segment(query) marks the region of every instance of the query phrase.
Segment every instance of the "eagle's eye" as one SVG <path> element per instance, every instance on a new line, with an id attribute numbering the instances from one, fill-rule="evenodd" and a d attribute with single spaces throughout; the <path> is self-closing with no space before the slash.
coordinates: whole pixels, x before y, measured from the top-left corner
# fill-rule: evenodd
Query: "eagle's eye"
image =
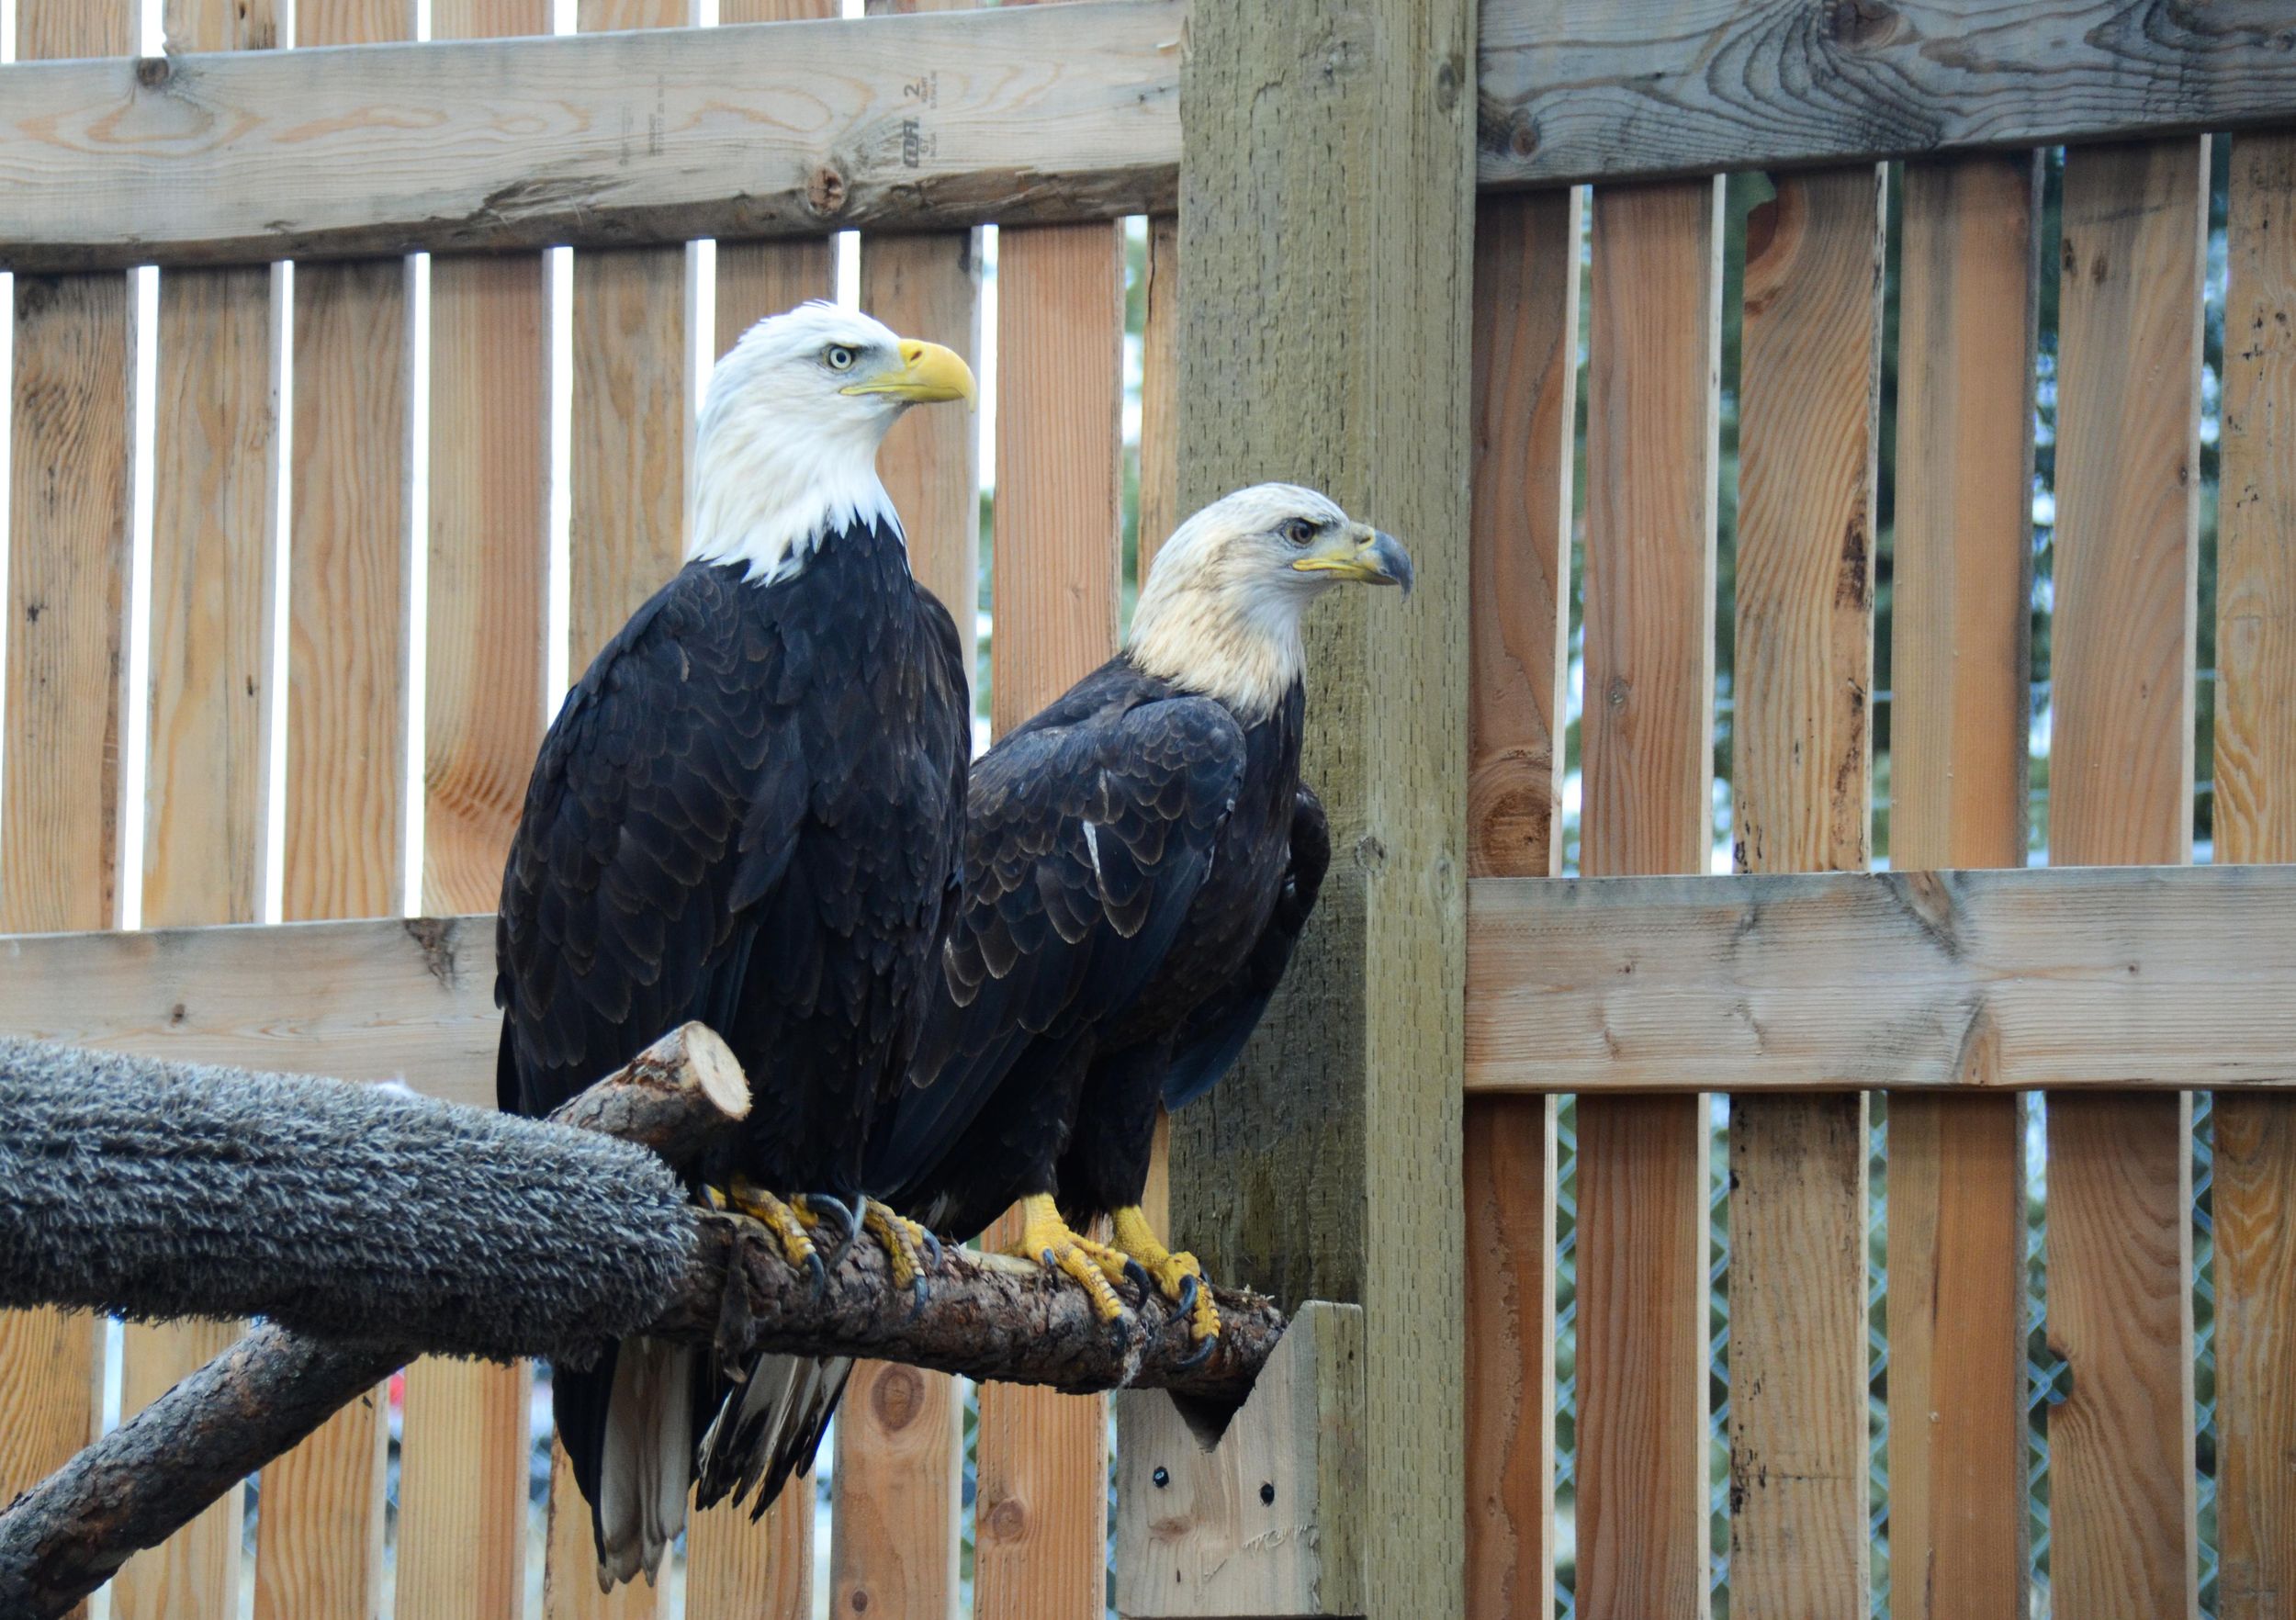
<path id="1" fill-rule="evenodd" d="M 1286 542 L 1294 546 L 1305 546 L 1313 539 L 1319 528 L 1312 521 L 1303 517 L 1291 517 L 1279 525 L 1279 534 Z"/>
<path id="2" fill-rule="evenodd" d="M 852 348 L 840 344 L 831 344 L 823 352 L 823 362 L 833 371 L 841 373 L 850 370 L 854 364 L 856 356 Z"/>

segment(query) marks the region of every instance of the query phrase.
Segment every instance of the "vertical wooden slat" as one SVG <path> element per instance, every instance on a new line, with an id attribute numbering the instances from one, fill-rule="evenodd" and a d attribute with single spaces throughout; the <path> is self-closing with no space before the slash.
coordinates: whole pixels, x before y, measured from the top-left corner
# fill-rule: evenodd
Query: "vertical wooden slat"
<path id="1" fill-rule="evenodd" d="M 288 920 L 396 915 L 402 907 L 409 626 L 408 588 L 411 343 L 408 260 L 298 265 L 293 286 L 292 459 L 289 475 L 289 639 L 283 890 Z M 254 1604 L 257 1620 L 367 1620 L 381 1602 L 387 1422 L 382 1389 L 352 1404 L 261 1475 Z M 412 37 L 415 18 L 408 0 L 307 0 L 297 8 L 297 40 L 303 45 L 368 43 Z"/>
<path id="2" fill-rule="evenodd" d="M 1142 345 L 1142 414 L 1139 456 L 1137 577 L 1144 584 L 1158 549 L 1185 515 L 1179 510 L 1176 334 L 1180 317 L 1180 256 L 1177 216 L 1163 215 L 1149 217 Z"/>
<path id="3" fill-rule="evenodd" d="M 809 1620 L 813 1611 L 813 1535 L 816 1503 L 815 1476 L 792 1479 L 763 1521 L 753 1521 L 745 1507 L 693 1513 L 688 1524 L 686 1600 L 689 1614 L 747 1620 Z M 716 245 L 713 352 L 722 355 L 754 321 L 809 299 L 834 299 L 836 289 L 828 237 L 780 242 L 725 242 Z M 729 24 L 804 20 L 838 15 L 832 0 L 721 0 L 720 22 Z M 838 1429 L 842 1436 L 858 1390 L 850 1388 Z"/>
<path id="4" fill-rule="evenodd" d="M 133 347 L 129 278 L 120 274 L 30 277 L 15 277 L 13 391 L 5 715 L 5 777 L 0 777 L 0 930 L 27 931 L 114 927 L 117 905 L 118 773 L 128 578 Z M 90 1439 L 100 1341 L 94 1317 L 45 1311 L 0 1314 L 0 1497 L 44 1476 Z M 122 0 L 18 0 L 17 51 L 20 60 L 129 53 L 134 49 L 134 7 Z"/>
<path id="5" fill-rule="evenodd" d="M 946 1375 L 865 1361 L 856 1367 L 838 1417 L 831 1570 L 833 1614 L 889 1614 L 951 1620 L 958 1602 L 962 1416 L 954 1379 Z M 976 629 L 979 552 L 978 422 L 966 412 L 917 411 L 897 424 L 880 457 L 881 473 L 903 522 L 915 576 L 951 610 L 970 671 Z M 861 255 L 861 307 L 902 334 L 947 343 L 980 368 L 979 234 L 966 231 L 864 237 Z M 957 8 L 947 0 L 871 0 L 871 16 Z"/>
<path id="6" fill-rule="evenodd" d="M 681 246 L 578 251 L 573 255 L 568 579 L 570 669 L 578 676 L 635 610 L 674 574 L 683 557 L 685 482 L 692 408 L 687 360 L 691 293 L 690 250 Z M 595 1581 L 596 1552 L 588 1507 L 576 1488 L 562 1447 L 554 1441 L 545 1576 L 545 1612 L 549 1620 L 632 1620 L 666 1612 L 670 1587 L 634 1581 L 602 1595 Z M 579 0 L 576 26 L 583 33 L 691 24 L 692 0 Z"/>
<path id="7" fill-rule="evenodd" d="M 1469 768 L 1467 861 L 1470 875 L 1549 876 L 1559 869 L 1559 819 L 1577 359 L 1581 193 L 1568 190 L 1491 197 L 1479 206 L 1476 235 Z M 1553 1607 L 1556 1183 L 1557 1152 L 1555 1098 L 1475 1098 L 1465 1108 L 1467 1594 L 1470 1616 L 1547 1615 Z"/>
<path id="8" fill-rule="evenodd" d="M 153 468 L 150 705 L 141 919 L 147 927 L 251 922 L 261 917 L 277 479 L 277 313 L 273 268 L 170 270 L 159 282 Z M 130 1558 L 110 1587 L 115 1620 L 219 1620 L 240 1610 L 243 1492 L 231 1490 L 163 1546 Z M 229 1344 L 240 1330 L 232 1323 L 129 1324 L 123 1331 L 121 1417 L 130 1416 Z M 276 11 L 266 0 L 169 0 L 163 16 L 169 51 L 268 49 L 276 44 Z"/>
<path id="9" fill-rule="evenodd" d="M 2296 861 L 2296 133 L 2238 135 L 2232 152 L 2219 546 L 2214 836 L 2218 860 L 2247 862 Z M 2225 1620 L 2266 1620 L 2296 1611 L 2296 1097 L 2219 1092 L 2213 1107 L 2220 1613 Z"/>
<path id="10" fill-rule="evenodd" d="M 2190 858 L 2201 289 L 2208 195 L 2208 141 L 2204 138 L 2073 149 L 2064 171 L 2050 856 L 2058 864 L 2178 863 Z M 2197 1613 L 2189 1097 L 2054 1093 L 2049 1097 L 2048 1334 L 2070 1371 L 2071 1394 L 2051 1412 L 2054 1601 L 2070 1614 L 2167 1616 Z"/>
<path id="11" fill-rule="evenodd" d="M 1595 189 L 1593 205 L 1586 512 L 1582 871 L 1589 875 L 1702 872 L 1709 842 L 1721 246 L 1718 179 Z M 1707 1612 L 1705 1324 L 1708 1171 L 1704 1099 L 1694 1095 L 1579 1100 L 1578 1611 L 1592 1620 Z"/>
<path id="12" fill-rule="evenodd" d="M 433 257 L 430 283 L 429 494 L 422 909 L 433 915 L 490 910 L 542 726 L 546 670 L 547 465 L 546 268 L 540 254 Z M 475 1620 L 520 1612 L 524 1599 L 530 1368 L 425 1357 L 405 1372 L 396 1612 Z M 543 34 L 551 26 L 547 0 L 434 0 L 432 34 L 438 39 Z"/>
<path id="13" fill-rule="evenodd" d="M 2024 860 L 2029 693 L 2031 483 L 2041 196 L 2038 154 L 2031 152 L 1908 163 L 1902 208 L 1889 854 L 1897 870 L 2020 866 Z M 1898 1092 L 1889 1099 L 1887 1240 L 1892 1607 L 1899 1620 L 2024 1614 L 2027 1579 L 2023 1326 L 2024 1106 L 2020 1098 Z M 1971 1061 L 1986 1063 L 1991 1048 L 1976 1042 Z"/>
<path id="14" fill-rule="evenodd" d="M 1743 304 L 1736 659 L 1736 829 L 1739 869 L 1749 872 L 1862 870 L 1870 863 L 1874 517 L 1885 169 L 1867 166 L 1778 176 L 1775 195 L 1748 219 Z M 1753 1620 L 1864 1612 L 1868 1605 L 1866 1353 L 1866 1097 L 1848 1094 L 1735 1097 L 1730 1119 L 1730 1585 L 1733 1615 Z"/>
<path id="15" fill-rule="evenodd" d="M 1090 223 L 1000 232 L 997 432 L 992 711 L 996 732 L 1010 730 L 1106 658 L 1117 642 L 1123 264 L 1120 228 Z M 1103 1607 L 1106 1557 L 1107 1423 L 1104 1401 L 991 1383 L 980 1389 L 975 1547 L 976 1614 L 983 1620 L 1063 1620 Z M 1012 1242 L 1019 1229 L 1007 1215 L 983 1240 L 989 1246 Z"/>

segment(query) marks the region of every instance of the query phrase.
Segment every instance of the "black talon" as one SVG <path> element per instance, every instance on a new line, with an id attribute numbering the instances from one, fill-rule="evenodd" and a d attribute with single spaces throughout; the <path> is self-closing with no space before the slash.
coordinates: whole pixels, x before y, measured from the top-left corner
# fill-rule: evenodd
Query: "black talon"
<path id="1" fill-rule="evenodd" d="M 1190 1311 L 1199 1293 L 1199 1278 L 1192 1274 L 1184 1274 L 1180 1294 L 1176 1306 L 1176 1313 L 1185 1318 Z"/>
<path id="2" fill-rule="evenodd" d="M 831 1194 L 805 1194 L 802 1198 L 807 1209 L 818 1219 L 827 1220 L 831 1210 L 843 1223 L 843 1232 L 830 1248 L 825 1263 L 832 1269 L 840 1262 L 861 1230 L 862 1198 L 858 1197 L 850 1208 Z"/>
<path id="3" fill-rule="evenodd" d="M 1145 1269 L 1137 1260 L 1128 1256 L 1124 1266 L 1126 1277 L 1139 1287 L 1140 1299 L 1143 1303 L 1154 1290 L 1153 1280 Z"/>
<path id="4" fill-rule="evenodd" d="M 1175 1364 L 1174 1371 L 1188 1370 L 1202 1365 L 1208 1360 L 1218 1343 L 1218 1334 L 1212 1334 L 1203 1339 L 1189 1356 Z"/>
<path id="5" fill-rule="evenodd" d="M 938 1268 L 943 1264 L 944 1249 L 942 1243 L 929 1227 L 919 1227 L 931 1266 Z"/>
<path id="6" fill-rule="evenodd" d="M 806 1256 L 806 1266 L 812 1277 L 812 1299 L 816 1302 L 825 1298 L 827 1291 L 828 1269 L 817 1250 Z"/>
<path id="7" fill-rule="evenodd" d="M 911 1283 L 912 1307 L 912 1313 L 922 1310 L 929 1297 L 929 1291 L 926 1278 L 921 1275 L 917 1275 Z"/>

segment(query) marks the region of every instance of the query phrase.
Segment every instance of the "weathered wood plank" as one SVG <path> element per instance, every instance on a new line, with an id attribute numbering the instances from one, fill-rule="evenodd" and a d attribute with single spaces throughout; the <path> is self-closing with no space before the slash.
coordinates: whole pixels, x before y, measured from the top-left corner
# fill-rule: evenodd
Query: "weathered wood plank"
<path id="1" fill-rule="evenodd" d="M 441 914 L 490 908 L 543 725 L 548 557 L 546 269 L 538 254 L 484 258 L 445 254 L 433 259 L 430 281 L 430 452 L 422 894 L 425 909 Z M 429 1357 L 405 1370 L 396 1603 L 401 1613 L 474 1620 L 520 1611 L 524 1596 L 531 1369 Z M 547 33 L 547 0 L 448 0 L 433 7 L 435 39 Z"/>
<path id="2" fill-rule="evenodd" d="M 842 228 L 1102 219 L 1172 205 L 1179 137 L 1176 106 L 1186 6 L 1181 0 L 1119 0 L 1106 6 L 681 30 L 668 34 L 441 43 L 358 50 L 300 50 L 288 62 L 229 54 L 10 68 L 0 124 L 0 186 L 11 198 L 0 268 L 58 269 L 550 245 L 625 245 L 703 237 L 816 236 Z"/>
<path id="3" fill-rule="evenodd" d="M 1116 646 L 1120 555 L 1119 551 L 1123 264 L 1120 229 L 1090 224 L 999 231 L 998 423 L 993 588 L 992 717 L 999 735 L 1019 724 L 1107 658 Z M 980 1389 L 974 1607 L 983 1620 L 1057 1620 L 1103 1606 L 1106 1545 L 1107 1413 L 1105 1401 L 992 1384 Z M 1009 1213 L 991 1228 L 984 1243 L 999 1245 L 1019 1237 Z"/>
<path id="4" fill-rule="evenodd" d="M 2296 704 L 2296 138 L 2286 131 L 2241 137 L 2233 142 L 2219 542 L 2214 838 L 2219 860 L 2296 861 L 2296 753 L 2288 720 Z M 2288 1203 L 2296 1180 L 2296 1097 L 2223 1095 L 2213 1105 L 2220 1611 L 2224 1620 L 2266 1620 L 2296 1603 L 2296 1224 Z"/>
<path id="5" fill-rule="evenodd" d="M 409 262 L 388 258 L 298 268 L 294 285 L 292 430 L 288 523 L 289 650 L 283 886 L 285 915 L 294 920 L 392 916 L 402 909 L 408 718 L 411 331 Z M 254 1598 L 255 1620 L 366 1620 L 381 1603 L 388 1423 L 381 1389 L 349 1406 L 262 1473 Z M 416 19 L 409 0 L 306 0 L 297 13 L 298 40 L 321 46 L 411 38 Z"/>
<path id="6" fill-rule="evenodd" d="M 1596 189 L 1593 203 L 1585 559 L 1582 870 L 1592 874 L 1703 871 L 1707 862 L 1712 741 L 1722 188 L 1716 180 Z M 1706 1153 L 1705 1101 L 1695 1095 L 1631 1101 L 1582 1097 L 1579 1106 L 1580 1368 L 1578 1604 L 1588 1619 L 1706 1613 L 1705 1490 Z M 1709 1083 L 1704 1068 L 1689 1064 L 1670 1074 L 1669 1086 Z M 1468 1070 L 1475 1070 L 1470 1016 Z"/>
<path id="7" fill-rule="evenodd" d="M 723 354 L 750 323 L 811 298 L 835 298 L 831 242 L 826 235 L 783 242 L 719 242 L 715 253 L 715 353 Z M 840 15 L 835 0 L 720 0 L 720 25 L 823 20 Z"/>
<path id="8" fill-rule="evenodd" d="M 0 691 L 6 777 L 0 779 L 0 927 L 18 929 L 106 927 L 117 915 L 119 719 L 128 591 L 133 338 L 128 278 L 108 275 L 15 280 L 6 666 Z M 43 1311 L 0 1314 L 0 1494 L 11 1494 L 44 1476 L 91 1438 L 101 1345 L 91 1318 Z M 131 50 L 136 11 L 123 0 L 23 0 L 17 10 L 17 55 L 23 61 Z"/>
<path id="9" fill-rule="evenodd" d="M 962 1415 L 954 1379 L 943 1374 L 877 1363 L 857 1365 L 838 1416 L 829 1612 L 838 1614 L 886 1614 L 952 1620 L 958 1603 Z M 950 608 L 970 674 L 976 637 L 980 545 L 977 418 L 951 411 L 913 411 L 897 425 L 880 458 L 881 470 L 907 536 L 911 565 L 917 579 Z M 980 367 L 980 233 L 966 231 L 863 236 L 861 252 L 861 306 L 898 332 L 946 343 Z M 954 8 L 949 0 L 871 0 L 871 16 Z"/>
<path id="10" fill-rule="evenodd" d="M 459 918 L 403 919 L 0 937 L 0 1029 L 13 1035 L 196 1062 L 379 1082 L 400 1081 L 425 1094 L 490 1108 L 501 1019 L 492 1004 L 494 917 L 490 914 Z"/>
<path id="11" fill-rule="evenodd" d="M 1469 605 L 1470 647 L 1467 857 L 1469 873 L 1545 876 L 1559 869 L 1559 800 L 1568 605 L 1582 197 L 1570 190 L 1483 199 L 1478 209 L 1474 272 L 1474 449 Z M 1486 1619 L 1551 1612 L 1554 1589 L 1556 1119 L 1553 1099 L 1476 1099 L 1463 1114 L 1466 1254 L 1466 1612 Z"/>
<path id="12" fill-rule="evenodd" d="M 1869 166 L 1778 176 L 1774 197 L 1748 219 L 1743 299 L 1737 591 L 1735 764 L 1737 864 L 1743 872 L 1863 870 L 1871 853 L 1874 512 L 1879 411 L 1885 170 Z M 1867 1110 L 1863 1093 L 1734 1098 L 1730 1119 L 1730 1591 L 1733 1615 L 1749 1620 L 1863 1612 L 1868 1606 L 1865 1265 Z"/>
<path id="13" fill-rule="evenodd" d="M 2296 878 L 2273 868 L 2210 868 L 2164 872 L 2133 869 L 1799 875 L 1733 880 L 1479 880 L 1470 885 L 1470 956 L 1467 999 L 1469 1090 L 1657 1091 L 1694 1084 L 1740 1091 L 1838 1088 L 2203 1088 L 2285 1086 L 2296 1081 L 2296 1009 L 2284 992 L 2296 970 L 2296 927 L 2274 914 L 2296 896 Z"/>
<path id="14" fill-rule="evenodd" d="M 2219 129 L 2284 120 L 2296 96 L 2296 67 L 2280 24 L 2255 12 L 2084 0 L 2042 9 L 2020 0 L 1907 0 L 1883 7 L 1828 7 L 1711 0 L 1659 10 L 1579 0 L 1488 0 L 1481 24 L 1480 171 L 1484 185 L 1528 184 L 1916 156 L 1971 146 L 2031 147 L 2146 132 Z"/>
<path id="15" fill-rule="evenodd" d="M 2030 652 L 2030 512 L 2041 199 L 2038 153 L 2028 152 L 1908 164 L 1902 209 L 1894 624 L 1890 853 L 1898 871 L 2024 863 Z M 1887 1228 L 1892 1603 L 1903 1620 L 2024 1613 L 2027 1580 L 2023 1310 L 2024 1106 L 2021 1098 L 1896 1093 L 1889 1099 Z"/>
<path id="16" fill-rule="evenodd" d="M 2200 338 L 2210 154 L 2205 138 L 2075 151 L 2065 168 L 2060 325 L 2050 827 L 2052 863 L 2182 863 L 2191 851 Z M 2189 1097 L 2056 1094 L 2049 1102 L 2048 1337 L 2068 1366 L 2073 1390 L 2051 1413 L 2053 1600 L 2073 1613 L 2197 1614 Z"/>
<path id="17" fill-rule="evenodd" d="M 1137 577 L 1144 583 L 1157 550 L 1183 518 L 1179 504 L 1176 341 L 1180 318 L 1181 279 L 1179 223 L 1175 214 L 1149 218 L 1142 344 L 1138 517 Z"/>
<path id="18" fill-rule="evenodd" d="M 171 272 L 159 287 L 152 497 L 151 669 L 141 918 L 152 927 L 253 921 L 261 910 L 277 479 L 278 313 L 271 266 Z M 239 1614 L 243 1493 L 232 1490 L 163 1546 L 131 1558 L 111 1583 L 111 1613 L 121 1620 L 224 1620 Z M 232 1322 L 129 1323 L 122 1333 L 121 1417 L 130 1416 L 221 1351 L 241 1331 Z M 163 16 L 170 46 L 180 50 L 267 49 L 276 41 L 276 13 L 267 0 L 171 0 Z"/>

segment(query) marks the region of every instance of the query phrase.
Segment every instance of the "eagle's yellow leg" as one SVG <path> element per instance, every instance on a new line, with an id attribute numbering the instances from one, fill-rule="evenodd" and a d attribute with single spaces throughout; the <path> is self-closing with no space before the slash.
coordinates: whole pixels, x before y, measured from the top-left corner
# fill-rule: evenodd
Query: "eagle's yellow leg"
<path id="1" fill-rule="evenodd" d="M 1142 1208 L 1133 1206 L 1113 1212 L 1114 1246 L 1140 1265 L 1165 1298 L 1177 1303 L 1192 1296 L 1187 1308 L 1192 1339 L 1200 1344 L 1218 1335 L 1220 1318 L 1199 1261 L 1191 1253 L 1169 1251 L 1156 1234 Z"/>
<path id="2" fill-rule="evenodd" d="M 734 1176 L 722 1197 L 726 1206 L 763 1224 L 774 1234 L 792 1266 L 822 1276 L 826 1271 L 809 1231 L 819 1223 L 818 1218 L 800 1206 L 794 1206 L 750 1183 L 745 1176 Z M 720 1198 L 715 1189 L 708 1189 L 715 1203 Z"/>
<path id="3" fill-rule="evenodd" d="M 872 1198 L 865 1201 L 861 1224 L 887 1254 L 891 1279 L 895 1288 L 909 1289 L 921 1300 L 925 1291 L 924 1274 L 938 1265 L 941 1249 L 938 1238 L 923 1225 L 900 1215 Z"/>
<path id="4" fill-rule="evenodd" d="M 1011 1252 L 1068 1275 L 1085 1289 L 1097 1316 L 1106 1323 L 1123 1320 L 1124 1309 L 1110 1282 L 1106 1258 L 1111 1251 L 1070 1229 L 1060 1214 L 1054 1198 L 1047 1193 L 1030 1196 L 1020 1202 L 1024 1231 Z M 1122 1277 L 1122 1255 L 1115 1258 L 1115 1275 Z"/>

